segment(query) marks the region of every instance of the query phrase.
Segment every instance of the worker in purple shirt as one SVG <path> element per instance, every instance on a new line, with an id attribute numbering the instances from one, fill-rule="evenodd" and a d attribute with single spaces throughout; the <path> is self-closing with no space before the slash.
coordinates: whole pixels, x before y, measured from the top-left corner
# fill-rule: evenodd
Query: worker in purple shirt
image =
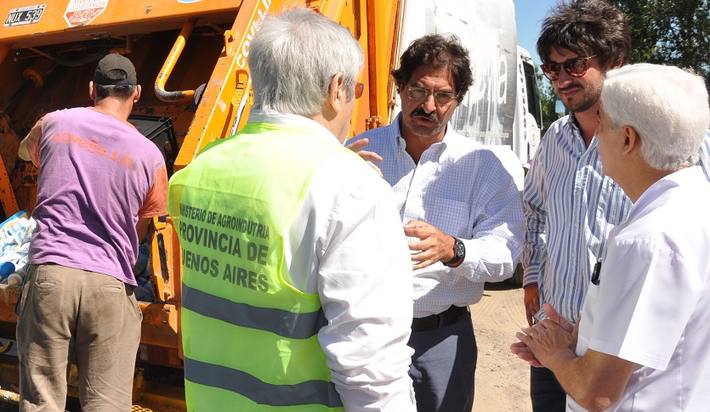
<path id="1" fill-rule="evenodd" d="M 117 54 L 109 54 L 99 61 L 88 90 L 94 106 L 60 110 L 46 114 L 20 143 L 19 156 L 39 167 L 37 204 L 32 214 L 37 224 L 30 247 L 30 269 L 18 308 L 17 336 L 20 373 L 20 411 L 64 410 L 67 388 L 67 365 L 70 361 L 78 366 L 78 386 L 82 410 L 130 410 L 132 403 L 132 384 L 136 355 L 140 339 L 142 315 L 133 292 L 136 282 L 132 270 L 136 260 L 139 242 L 145 237 L 153 217 L 166 214 L 167 178 L 164 159 L 157 147 L 126 121 L 141 93 L 134 66 L 128 59 Z"/>

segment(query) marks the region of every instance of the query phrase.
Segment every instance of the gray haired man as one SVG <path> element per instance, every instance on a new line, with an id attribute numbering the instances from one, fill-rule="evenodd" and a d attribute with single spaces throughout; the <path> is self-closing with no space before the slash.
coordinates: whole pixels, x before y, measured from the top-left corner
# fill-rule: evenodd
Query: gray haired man
<path id="1" fill-rule="evenodd" d="M 710 201 L 710 183 L 701 167 L 695 164 L 710 121 L 707 92 L 702 78 L 675 67 L 640 64 L 609 71 L 603 84 L 597 139 L 604 173 L 616 182 L 633 203 L 626 219 L 610 231 L 606 250 L 594 269 L 578 326 L 574 327 L 546 303 L 545 310 L 550 318 L 517 334 L 521 342 L 512 345 L 512 350 L 523 359 L 551 369 L 567 394 L 567 411 L 706 411 L 710 400 L 710 353 L 706 350 L 710 336 L 710 270 L 707 264 L 707 252 L 710 248 L 710 221 L 707 217 L 707 205 Z"/>
<path id="2" fill-rule="evenodd" d="M 266 19 L 252 42 L 249 59 L 255 100 L 248 124 L 237 136 L 216 143 L 171 179 L 169 209 L 179 233 L 183 257 L 183 345 L 185 357 L 186 397 L 189 410 L 271 410 L 275 407 L 293 407 L 301 410 L 414 411 L 414 397 L 408 371 L 412 351 L 406 344 L 410 334 L 413 294 L 408 250 L 388 185 L 358 156 L 343 146 L 353 108 L 363 86 L 355 81 L 364 61 L 359 44 L 345 28 L 307 9 L 296 9 Z M 220 240 L 212 248 L 194 236 L 197 232 Z M 242 231 L 234 229 L 228 222 L 247 222 Z"/>

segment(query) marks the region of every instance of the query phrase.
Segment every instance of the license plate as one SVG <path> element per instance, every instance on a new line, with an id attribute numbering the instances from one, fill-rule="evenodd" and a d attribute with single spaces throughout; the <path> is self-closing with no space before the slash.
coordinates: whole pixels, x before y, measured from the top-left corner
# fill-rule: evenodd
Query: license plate
<path id="1" fill-rule="evenodd" d="M 40 5 L 35 5 L 12 9 L 10 11 L 4 22 L 4 27 L 18 26 L 37 23 L 40 19 L 45 9 L 45 3 Z"/>

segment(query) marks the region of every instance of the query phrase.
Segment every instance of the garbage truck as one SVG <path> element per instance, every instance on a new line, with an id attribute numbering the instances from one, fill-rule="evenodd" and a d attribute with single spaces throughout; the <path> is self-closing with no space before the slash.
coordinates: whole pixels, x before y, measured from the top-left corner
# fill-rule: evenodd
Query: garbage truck
<path id="1" fill-rule="evenodd" d="M 36 198 L 37 167 L 16 158 L 19 143 L 40 116 L 61 108 L 91 105 L 87 90 L 97 61 L 108 52 L 121 53 L 134 62 L 144 93 L 128 120 L 163 152 L 169 174 L 186 166 L 212 141 L 233 135 L 246 123 L 253 100 L 248 60 L 250 43 L 266 15 L 290 7 L 309 7 L 347 27 L 365 50 L 365 64 L 359 79 L 365 86 L 363 97 L 357 100 L 349 130 L 350 136 L 389 122 L 398 110 L 397 98 L 390 72 L 397 63 L 399 54 L 416 33 L 408 30 L 413 23 L 405 15 L 418 7 L 415 0 L 42 0 L 5 0 L 0 3 L 0 214 L 0 236 L 23 219 L 29 221 Z M 139 282 L 143 323 L 133 390 L 135 410 L 185 411 L 180 336 L 181 284 L 180 246 L 169 216 L 153 219 L 154 229 L 140 249 L 134 271 Z M 524 93 L 519 83 L 517 60 L 505 57 L 505 65 L 476 66 L 476 84 L 454 120 L 455 127 L 486 143 L 516 148 L 515 122 L 518 94 Z M 15 343 L 15 307 L 21 291 L 15 276 L 0 283 L 0 400 L 18 402 L 18 371 Z M 504 33 L 513 43 L 495 46 L 500 53 L 516 55 L 514 16 L 501 22 L 480 14 L 477 25 L 493 25 L 492 31 Z M 478 2 L 513 16 L 513 1 L 486 0 Z M 76 396 L 75 367 L 68 370 L 70 396 Z M 475 57 L 484 41 L 467 45 Z M 524 136 L 519 150 L 529 151 Z M 460 2 L 436 1 L 435 6 Z M 497 55 L 492 48 L 486 55 Z"/>

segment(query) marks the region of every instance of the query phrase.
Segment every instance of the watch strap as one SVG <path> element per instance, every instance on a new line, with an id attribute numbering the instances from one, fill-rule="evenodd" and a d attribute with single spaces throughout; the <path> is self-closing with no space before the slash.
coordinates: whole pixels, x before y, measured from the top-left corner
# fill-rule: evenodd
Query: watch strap
<path id="1" fill-rule="evenodd" d="M 454 253 L 454 257 L 450 260 L 442 263 L 448 267 L 457 266 L 465 257 L 465 247 L 462 241 L 457 238 L 452 236 L 454 240 L 454 244 L 453 249 Z"/>

